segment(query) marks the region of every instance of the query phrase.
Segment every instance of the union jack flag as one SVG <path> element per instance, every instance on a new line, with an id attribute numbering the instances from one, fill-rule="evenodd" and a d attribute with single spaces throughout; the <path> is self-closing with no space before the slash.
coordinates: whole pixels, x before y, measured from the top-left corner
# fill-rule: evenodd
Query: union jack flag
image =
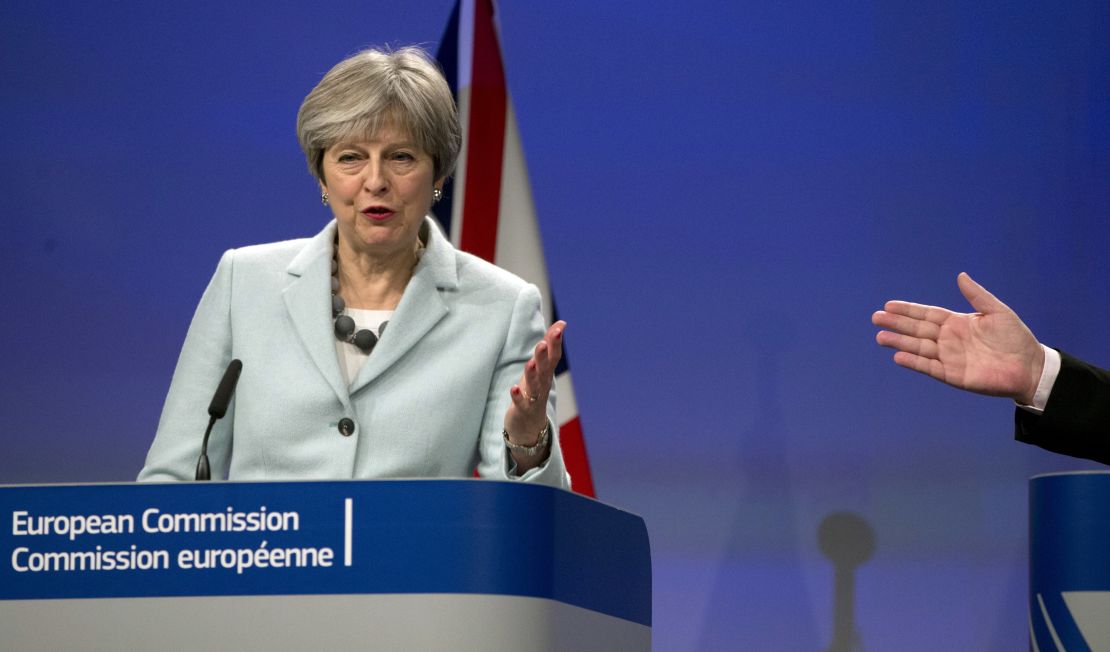
<path id="1" fill-rule="evenodd" d="M 436 215 L 456 247 L 491 262 L 536 285 L 542 294 L 544 315 L 549 324 L 559 319 L 548 278 L 539 228 L 513 105 L 507 88 L 492 0 L 460 0 L 455 6 L 436 57 L 454 93 L 463 129 L 462 146 L 453 182 L 445 186 L 443 199 L 436 205 Z M 565 346 L 562 359 L 556 370 L 557 409 L 560 443 L 574 492 L 595 497 Z"/>

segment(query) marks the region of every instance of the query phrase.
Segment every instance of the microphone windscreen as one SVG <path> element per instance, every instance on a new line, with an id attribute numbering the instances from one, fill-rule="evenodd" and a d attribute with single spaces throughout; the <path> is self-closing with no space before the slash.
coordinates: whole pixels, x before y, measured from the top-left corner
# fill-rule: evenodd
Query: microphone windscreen
<path id="1" fill-rule="evenodd" d="M 242 362 L 237 359 L 233 359 L 228 366 L 216 390 L 208 410 L 210 416 L 218 419 L 223 418 L 226 412 L 240 375 L 242 368 Z"/>

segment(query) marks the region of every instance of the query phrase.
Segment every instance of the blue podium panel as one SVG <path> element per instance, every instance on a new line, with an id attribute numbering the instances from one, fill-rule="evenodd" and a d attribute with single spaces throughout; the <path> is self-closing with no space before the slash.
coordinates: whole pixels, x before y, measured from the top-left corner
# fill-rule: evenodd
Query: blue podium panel
<path id="1" fill-rule="evenodd" d="M 651 579 L 649 543 L 643 519 L 569 492 L 530 484 L 476 480 L 81 485 L 0 488 L 0 513 L 8 522 L 0 538 L 7 561 L 0 571 L 0 649 L 160 649 L 198 645 L 255 649 L 435 649 L 650 650 Z"/>
<path id="2" fill-rule="evenodd" d="M 1031 478 L 1030 486 L 1030 624 L 1033 649 L 1079 651 L 1110 650 L 1110 472 L 1076 472 L 1041 475 Z"/>

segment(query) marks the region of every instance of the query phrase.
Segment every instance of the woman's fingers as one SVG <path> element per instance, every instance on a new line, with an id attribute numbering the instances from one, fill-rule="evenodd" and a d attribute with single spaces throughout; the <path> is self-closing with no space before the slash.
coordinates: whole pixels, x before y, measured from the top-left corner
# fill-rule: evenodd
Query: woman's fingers
<path id="1" fill-rule="evenodd" d="M 546 410 L 547 399 L 554 379 L 554 372 L 562 355 L 562 340 L 566 322 L 560 320 L 554 324 L 545 332 L 544 337 L 536 346 L 532 356 L 527 362 L 520 382 L 512 387 L 510 391 L 514 405 L 527 411 L 532 411 L 538 405 L 540 410 Z"/>
<path id="2" fill-rule="evenodd" d="M 550 354 L 552 362 L 552 370 L 557 365 L 562 356 L 562 350 L 563 336 L 566 326 L 566 322 L 560 320 L 554 324 L 549 328 L 545 338 L 550 347 Z"/>
<path id="3" fill-rule="evenodd" d="M 545 399 L 553 382 L 554 372 L 562 355 L 562 335 L 566 325 L 564 321 L 559 321 L 548 329 L 543 339 L 536 345 L 532 359 L 526 364 L 524 378 L 529 390 L 533 389 Z"/>
<path id="4" fill-rule="evenodd" d="M 510 395 L 512 403 L 514 406 L 521 410 L 528 410 L 530 407 L 530 401 L 525 389 L 521 387 L 518 383 L 510 388 Z"/>
<path id="5" fill-rule="evenodd" d="M 562 337 L 566 324 L 562 320 L 554 324 L 545 332 L 544 337 L 536 347 L 534 358 L 540 365 L 541 370 L 553 373 L 562 355 Z"/>
<path id="6" fill-rule="evenodd" d="M 534 363 L 537 368 L 542 371 L 548 370 L 549 367 L 553 369 L 549 362 L 550 358 L 550 348 L 546 340 L 543 340 L 536 345 L 532 359 L 529 363 Z"/>
<path id="7" fill-rule="evenodd" d="M 545 382 L 545 377 L 540 364 L 535 357 L 526 364 L 524 376 L 525 384 L 527 388 L 527 399 L 531 404 L 541 400 L 546 402 L 547 393 L 550 386 L 550 381 Z"/>

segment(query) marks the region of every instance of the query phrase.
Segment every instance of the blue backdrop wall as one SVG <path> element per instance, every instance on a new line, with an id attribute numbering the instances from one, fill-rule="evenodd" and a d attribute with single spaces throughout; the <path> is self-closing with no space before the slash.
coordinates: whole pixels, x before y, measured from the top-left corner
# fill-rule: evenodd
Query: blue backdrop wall
<path id="1" fill-rule="evenodd" d="M 874 343 L 868 315 L 890 297 L 963 307 L 954 276 L 965 269 L 1019 311 L 1042 340 L 1110 367 L 1110 277 L 1105 260 L 1110 208 L 1110 7 L 1102 2 L 894 2 L 778 2 L 500 3 L 502 40 L 560 311 L 570 322 L 568 345 L 599 497 L 646 517 L 654 544 L 656 649 L 825 649 L 833 635 L 833 567 L 818 545 L 818 527 L 832 513 L 852 511 L 874 532 L 875 554 L 857 571 L 856 618 L 864 645 L 875 650 L 1025 649 L 1026 480 L 1033 473 L 1092 466 L 1013 443 L 1007 402 L 965 395 L 895 367 Z M 365 45 L 422 43 L 434 51 L 452 2 L 150 3 L 18 2 L 0 7 L 0 216 L 2 483 L 131 480 L 142 464 L 192 311 L 223 249 L 312 234 L 328 219 L 296 144 L 293 121 L 301 99 L 332 64 Z"/>

